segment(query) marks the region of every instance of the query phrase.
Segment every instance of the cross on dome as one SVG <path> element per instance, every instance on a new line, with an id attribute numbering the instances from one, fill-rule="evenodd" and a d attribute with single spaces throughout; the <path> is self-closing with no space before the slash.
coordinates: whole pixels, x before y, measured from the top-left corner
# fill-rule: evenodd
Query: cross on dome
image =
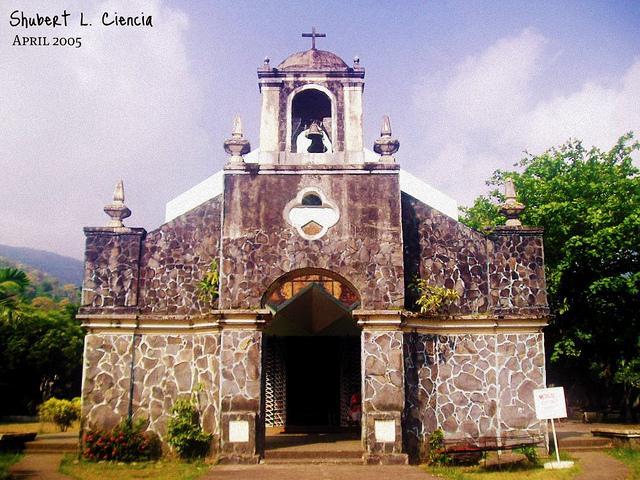
<path id="1" fill-rule="evenodd" d="M 316 38 L 326 37 L 326 33 L 320 33 L 316 32 L 316 27 L 312 27 L 312 32 L 310 33 L 302 33 L 302 37 L 310 37 L 312 40 L 312 50 L 316 50 Z"/>

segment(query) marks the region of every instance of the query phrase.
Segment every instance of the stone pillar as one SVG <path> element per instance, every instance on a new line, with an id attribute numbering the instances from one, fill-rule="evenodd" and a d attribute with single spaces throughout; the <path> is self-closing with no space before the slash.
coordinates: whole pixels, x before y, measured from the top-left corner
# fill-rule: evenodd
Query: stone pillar
<path id="1" fill-rule="evenodd" d="M 243 326 L 233 327 L 225 324 L 221 332 L 220 382 L 221 418 L 221 461 L 225 463 L 258 463 L 261 451 L 260 439 L 261 435 L 261 391 L 262 333 L 255 326 L 254 317 L 254 328 L 249 327 L 249 319 Z"/>
<path id="2" fill-rule="evenodd" d="M 362 91 L 364 86 L 363 82 L 358 82 L 344 86 L 344 138 L 347 163 L 364 163 L 363 124 Z"/>
<path id="3" fill-rule="evenodd" d="M 369 329 L 365 324 L 361 339 L 363 387 L 362 403 L 363 407 L 362 433 L 365 452 L 362 459 L 368 464 L 408 464 L 408 457 L 402 450 L 402 414 L 404 407 L 404 373 L 403 350 L 403 334 L 399 329 L 383 330 L 378 326 Z"/>
<path id="4" fill-rule="evenodd" d="M 82 311 L 88 311 L 93 309 L 126 311 L 138 305 L 138 287 L 141 244 L 147 232 L 142 228 L 86 227 L 84 231 L 86 236 L 85 267 L 82 294 Z"/>
<path id="5" fill-rule="evenodd" d="M 492 313 L 502 315 L 526 315 L 534 318 L 548 315 L 549 311 L 547 302 L 542 229 L 530 227 L 511 227 L 501 226 L 494 228 L 490 236 L 487 249 L 489 264 L 489 306 Z"/>
<path id="6" fill-rule="evenodd" d="M 279 136 L 279 124 L 281 115 L 280 108 L 280 96 L 281 82 L 268 81 L 260 84 L 260 88 L 262 99 L 259 145 L 260 150 L 259 159 L 260 163 L 267 164 L 274 164 L 278 162 L 278 152 L 280 151 Z"/>

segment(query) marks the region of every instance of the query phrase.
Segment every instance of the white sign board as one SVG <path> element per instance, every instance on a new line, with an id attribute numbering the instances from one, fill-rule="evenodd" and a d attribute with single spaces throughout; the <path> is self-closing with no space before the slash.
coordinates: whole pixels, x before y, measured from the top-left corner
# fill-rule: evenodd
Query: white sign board
<path id="1" fill-rule="evenodd" d="M 374 425 L 374 429 L 376 442 L 386 443 L 390 443 L 395 442 L 396 437 L 395 422 L 394 420 L 375 420 Z"/>
<path id="2" fill-rule="evenodd" d="M 240 442 L 244 443 L 249 441 L 249 422 L 245 420 L 230 420 L 229 423 L 229 442 Z"/>
<path id="3" fill-rule="evenodd" d="M 537 419 L 542 420 L 561 418 L 566 418 L 567 416 L 565 399 L 563 387 L 555 387 L 553 388 L 537 389 L 533 391 L 536 414 Z"/>

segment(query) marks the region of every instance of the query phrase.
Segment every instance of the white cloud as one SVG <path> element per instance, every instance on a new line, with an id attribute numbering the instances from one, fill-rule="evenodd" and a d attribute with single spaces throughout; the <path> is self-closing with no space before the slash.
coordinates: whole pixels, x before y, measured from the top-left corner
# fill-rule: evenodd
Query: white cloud
<path id="1" fill-rule="evenodd" d="M 135 214 L 128 224 L 139 225 L 135 217 L 161 219 L 164 204 L 171 194 L 167 192 L 167 184 L 178 189 L 182 187 L 171 180 L 207 156 L 210 148 L 207 134 L 201 127 L 202 88 L 191 70 L 185 46 L 189 18 L 180 10 L 167 6 L 164 0 L 115 0 L 98 3 L 64 1 L 19 3 L 26 13 L 56 14 L 66 10 L 71 13 L 72 26 L 66 28 L 26 30 L 28 35 L 82 36 L 82 48 L 56 47 L 11 47 L 15 33 L 25 34 L 23 29 L 0 29 L 0 90 L 3 94 L 0 104 L 0 163 L 5 181 L 0 192 L 0 242 L 45 248 L 78 257 L 83 251 L 82 225 L 104 224 L 106 218 L 100 209 L 108 200 L 117 179 L 124 178 L 129 204 Z M 130 15 L 144 14 L 153 16 L 154 28 L 108 27 L 98 25 L 104 11 Z M 80 10 L 93 24 L 92 28 L 76 26 Z M 9 12 L 2 11 L 2 18 L 8 18 Z M 37 231 L 47 238 L 36 238 Z"/>
<path id="2" fill-rule="evenodd" d="M 545 40 L 541 35 L 526 29 L 521 35 L 515 38 L 501 39 L 477 57 L 469 57 L 455 69 L 455 74 L 443 91 L 443 106 L 452 120 L 461 128 L 476 128 L 479 122 L 486 128 L 501 129 L 515 117 L 521 114 L 526 105 L 528 98 L 527 84 L 535 71 L 536 64 L 540 58 Z"/>
<path id="3" fill-rule="evenodd" d="M 583 139 L 586 146 L 595 145 L 604 148 L 611 147 L 620 135 L 632 129 L 640 135 L 640 61 L 635 61 L 616 85 L 608 87 L 592 82 L 585 83 L 580 90 L 565 96 L 560 96 L 540 102 L 506 133 L 512 142 L 527 142 L 527 147 L 533 151 L 539 151 L 551 145 L 564 142 L 569 137 Z"/>
<path id="4" fill-rule="evenodd" d="M 484 182 L 496 168 L 510 168 L 521 157 L 524 150 L 534 153 L 564 142 L 570 138 L 581 138 L 586 146 L 611 147 L 620 135 L 630 130 L 640 133 L 640 61 L 635 61 L 618 81 L 608 85 L 586 80 L 577 91 L 553 96 L 537 90 L 539 77 L 557 58 L 557 52 L 548 52 L 548 41 L 536 31 L 524 30 L 518 36 L 501 39 L 477 55 L 468 58 L 450 70 L 432 75 L 422 80 L 415 90 L 415 105 L 424 124 L 424 150 L 430 159 L 428 176 L 450 194 L 463 203 L 469 203 L 485 189 Z"/>

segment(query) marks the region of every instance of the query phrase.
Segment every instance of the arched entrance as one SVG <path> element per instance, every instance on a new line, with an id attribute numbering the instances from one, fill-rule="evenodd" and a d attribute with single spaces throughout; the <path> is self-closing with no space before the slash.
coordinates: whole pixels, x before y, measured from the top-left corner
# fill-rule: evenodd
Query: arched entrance
<path id="1" fill-rule="evenodd" d="M 354 286 L 344 278 L 330 271 L 319 269 L 302 269 L 288 273 L 274 282 L 263 296 L 263 306 L 271 311 L 272 317 L 264 331 L 263 380 L 263 403 L 265 427 L 287 433 L 326 432 L 360 432 L 360 423 L 352 418 L 354 394 L 358 399 L 361 391 L 360 338 L 361 331 L 350 313 L 360 304 L 360 297 Z"/>

